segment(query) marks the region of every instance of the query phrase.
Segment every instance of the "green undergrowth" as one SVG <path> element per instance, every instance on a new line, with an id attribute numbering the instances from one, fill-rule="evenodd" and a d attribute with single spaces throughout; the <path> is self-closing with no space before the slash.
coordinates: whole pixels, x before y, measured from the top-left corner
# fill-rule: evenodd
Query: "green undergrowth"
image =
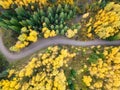
<path id="1" fill-rule="evenodd" d="M 8 73 L 7 74 L 7 70 L 9 67 L 9 63 L 2 53 L 0 51 L 0 79 L 3 78 L 5 78 Z"/>
<path id="2" fill-rule="evenodd" d="M 17 33 L 16 33 L 11 30 L 2 30 L 2 34 L 3 38 L 2 36 L 3 42 L 4 44 L 7 48 L 8 49 L 12 46 L 14 45 L 17 40 L 17 39 L 13 37 L 17 36 Z"/>
<path id="3" fill-rule="evenodd" d="M 74 52 L 78 55 L 69 62 L 68 63 L 68 67 L 66 67 L 64 68 L 66 77 L 67 77 L 68 86 L 70 90 L 88 90 L 88 89 L 85 84 L 84 84 L 82 80 L 83 76 L 88 70 L 88 68 L 85 68 L 85 65 L 88 65 L 88 67 L 90 63 L 94 63 L 97 62 L 98 57 L 99 58 L 105 58 L 103 54 L 102 53 L 104 45 L 103 47 L 98 46 L 84 47 L 76 47 L 72 46 L 71 48 L 71 46 L 67 46 L 68 49 L 69 47 L 70 52 Z M 81 71 L 84 70 L 84 72 Z M 96 53 L 99 52 L 101 53 Z M 90 59 L 87 59 L 88 58 Z"/>

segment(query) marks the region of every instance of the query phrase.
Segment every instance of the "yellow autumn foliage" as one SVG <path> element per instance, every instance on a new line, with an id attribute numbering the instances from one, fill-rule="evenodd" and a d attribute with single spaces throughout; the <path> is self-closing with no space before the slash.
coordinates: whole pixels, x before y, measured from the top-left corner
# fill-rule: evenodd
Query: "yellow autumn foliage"
<path id="1" fill-rule="evenodd" d="M 83 77 L 83 81 L 86 85 L 87 86 L 89 87 L 89 90 L 99 90 L 97 89 L 102 90 L 100 89 L 109 90 L 119 90 L 120 86 L 120 75 L 119 77 L 120 73 L 120 46 L 116 47 L 112 47 L 112 46 L 110 47 L 105 47 L 103 51 L 104 57 L 106 58 L 102 59 L 104 58 L 99 58 L 96 63 L 91 63 L 91 64 L 88 69 L 89 77 L 85 75 Z M 90 78 L 91 76 L 91 80 Z"/>
<path id="2" fill-rule="evenodd" d="M 13 2 L 13 0 L 0 0 L 0 7 L 1 5 L 4 9 L 8 9 Z"/>
<path id="3" fill-rule="evenodd" d="M 35 30 L 29 29 L 31 30 L 27 30 L 27 28 L 23 27 L 21 30 L 22 33 L 19 35 L 18 40 L 15 45 L 10 48 L 11 51 L 16 51 L 14 52 L 19 51 L 22 49 L 28 46 L 30 42 L 36 42 L 38 39 L 38 34 Z M 27 35 L 26 31 L 29 31 L 29 35 Z"/>
<path id="4" fill-rule="evenodd" d="M 19 6 L 27 6 L 31 3 L 38 3 L 40 5 L 38 6 L 45 5 L 47 4 L 47 0 L 1 0 L 0 2 L 0 6 L 1 6 L 5 9 L 9 9 L 12 4 L 15 4 Z"/>
<path id="5" fill-rule="evenodd" d="M 56 46 L 52 47 L 48 47 L 47 50 L 51 51 L 49 52 L 46 51 L 42 53 L 41 52 L 39 53 L 33 57 L 31 59 L 26 66 L 25 66 L 20 70 L 11 69 L 9 72 L 8 79 L 4 79 L 0 80 L 0 88 L 3 90 L 66 90 L 67 86 L 67 82 L 66 77 L 62 68 L 62 67 L 66 65 L 68 61 L 69 61 L 77 55 L 74 53 L 70 53 L 67 49 L 58 47 L 59 46 Z M 13 74 L 15 75 L 13 76 L 15 77 L 11 78 Z"/>
<path id="6" fill-rule="evenodd" d="M 48 0 L 1 0 L 0 2 L 0 6 L 1 6 L 5 9 L 9 9 L 12 4 L 15 4 L 19 6 L 27 6 L 31 3 L 35 3 L 39 4 L 40 8 L 42 4 L 43 5 L 48 5 L 48 3 L 49 5 Z M 72 4 L 73 5 L 74 4 L 74 0 L 57 0 L 56 4 L 57 2 L 57 4 L 62 3 Z M 31 6 L 31 9 L 34 9 L 34 6 Z"/>
<path id="7" fill-rule="evenodd" d="M 100 10 L 95 17 L 94 23 L 92 23 L 91 19 L 90 19 L 88 24 L 86 25 L 88 28 L 88 34 L 91 33 L 91 30 L 93 28 L 94 29 L 94 33 L 98 36 L 100 37 L 98 38 L 105 39 L 115 35 L 120 32 L 120 16 L 119 18 L 120 12 L 120 5 L 118 4 L 113 3 L 115 2 L 109 2 L 105 7 L 105 8 Z M 91 25 L 93 27 L 91 29 Z M 88 35 L 89 37 L 91 36 L 89 35 Z"/>
<path id="8" fill-rule="evenodd" d="M 66 36 L 66 37 L 70 38 L 74 37 L 77 33 L 78 32 L 77 29 L 71 30 L 73 29 L 69 29 L 68 31 L 67 29 Z"/>
<path id="9" fill-rule="evenodd" d="M 90 83 L 92 82 L 92 78 L 89 76 L 83 76 L 83 82 L 88 86 L 92 85 Z"/>
<path id="10" fill-rule="evenodd" d="M 46 27 L 43 27 L 42 30 L 42 32 L 44 36 L 44 38 L 55 37 L 57 35 L 55 31 L 56 30 L 50 30 Z"/>

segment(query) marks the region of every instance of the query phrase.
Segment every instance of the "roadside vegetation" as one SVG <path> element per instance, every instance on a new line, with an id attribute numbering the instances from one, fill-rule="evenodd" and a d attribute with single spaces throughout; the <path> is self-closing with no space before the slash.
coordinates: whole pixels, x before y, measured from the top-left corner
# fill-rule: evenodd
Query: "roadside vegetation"
<path id="1" fill-rule="evenodd" d="M 98 45 L 100 46 L 83 47 L 65 46 L 55 46 L 49 47 L 42 52 L 39 52 L 28 58 L 27 57 L 28 61 L 25 63 L 23 63 L 21 67 L 11 67 L 11 69 L 8 69 L 5 80 L 4 77 L 0 82 L 0 86 L 2 90 L 6 90 L 8 88 L 12 90 L 25 90 L 23 89 L 30 90 L 36 90 L 34 89 L 43 90 L 41 89 L 50 90 L 54 89 L 63 90 L 68 90 L 66 89 L 75 90 L 80 90 L 78 89 L 85 90 L 94 90 L 98 89 L 102 90 L 103 87 L 105 89 L 103 90 L 112 89 L 119 90 L 120 86 L 120 80 L 119 76 L 120 70 L 120 47 L 118 46 L 102 46 Z M 114 84 L 110 83 L 114 82 Z"/>
<path id="2" fill-rule="evenodd" d="M 94 0 L 88 1 L 90 2 L 76 0 L 76 1 L 71 0 L 59 1 L 54 0 L 50 1 L 45 0 L 45 1 L 32 1 L 21 2 L 21 4 L 17 3 L 20 1 L 14 1 L 10 0 L 6 6 L 3 5 L 8 2 L 2 1 L 0 3 L 2 10 L 0 17 L 0 25 L 3 29 L 4 30 L 2 31 L 7 30 L 13 33 L 11 36 L 11 38 L 6 36 L 4 39 L 5 39 L 5 45 L 10 48 L 10 51 L 17 51 L 17 52 L 35 42 L 40 38 L 46 38 L 54 37 L 60 35 L 65 36 L 68 38 L 73 38 L 77 40 L 83 40 L 83 41 L 95 39 L 97 38 L 109 40 L 119 40 L 119 29 L 116 33 L 116 28 L 111 32 L 110 33 L 107 29 L 108 32 L 101 33 L 98 28 L 100 27 L 93 25 L 100 21 L 96 18 L 98 12 L 98 16 L 101 10 L 106 11 L 103 9 L 109 6 L 109 1 L 104 0 L 100 0 L 98 1 Z M 109 24 L 109 20 L 107 21 L 101 21 L 101 23 L 105 23 L 105 22 Z M 111 5 L 113 8 L 117 4 L 113 4 Z M 107 13 L 105 13 L 105 18 L 107 17 Z M 118 1 L 114 1 L 118 3 L 117 5 L 120 5 L 119 4 Z M 5 31 L 5 34 L 10 34 Z M 114 17 L 119 18 L 114 15 L 112 16 Z M 115 33 L 111 35 L 112 32 L 114 32 L 115 32 Z M 80 19 L 80 15 L 84 15 L 81 17 Z M 117 27 L 112 27 L 114 28 L 118 27 L 120 26 L 115 26 Z M 105 35 L 107 37 L 105 37 L 101 35 Z M 10 38 L 12 42 L 9 42 Z M 120 8 L 118 7 L 120 6 L 114 8 Z M 100 19 L 100 15 L 98 18 Z M 102 24 L 101 29 L 103 26 Z M 111 34 L 109 35 L 106 34 Z"/>
<path id="3" fill-rule="evenodd" d="M 0 11 L 1 9 L 0 18 L 0 34 L 2 37 L 4 44 L 13 54 L 18 53 L 23 49 L 27 47 L 33 43 L 37 42 L 39 38 L 45 38 L 45 39 L 57 36 L 65 36 L 66 38 L 85 41 L 88 41 L 96 39 L 106 40 L 107 41 L 120 40 L 120 0 L 0 0 Z M 107 45 L 102 46 L 98 45 L 99 46 L 94 46 L 82 47 L 78 46 L 53 45 L 38 51 L 26 57 L 19 60 L 8 62 L 6 58 L 0 52 L 0 90 L 119 90 L 120 88 L 120 45 L 116 46 L 105 46 Z"/>

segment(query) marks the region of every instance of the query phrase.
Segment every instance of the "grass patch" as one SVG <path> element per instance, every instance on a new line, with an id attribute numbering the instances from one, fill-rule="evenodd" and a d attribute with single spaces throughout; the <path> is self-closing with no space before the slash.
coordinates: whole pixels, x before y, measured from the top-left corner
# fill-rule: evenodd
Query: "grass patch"
<path id="1" fill-rule="evenodd" d="M 14 37 L 17 35 L 17 34 L 11 30 L 3 30 L 2 28 L 2 31 L 3 37 L 2 37 L 4 45 L 8 48 L 8 49 L 16 43 L 17 39 L 17 38 Z"/>
<path id="2" fill-rule="evenodd" d="M 94 46 L 88 47 L 80 47 L 72 46 L 74 47 L 68 46 L 66 46 L 67 49 L 68 47 L 70 51 L 68 52 L 76 52 L 77 56 L 68 62 L 68 67 L 64 67 L 65 74 L 68 81 L 68 88 L 71 90 L 89 90 L 87 86 L 86 88 L 85 82 L 84 84 L 82 80 L 83 79 L 83 75 L 87 73 L 88 73 L 88 69 L 91 62 L 92 63 L 98 59 L 99 58 L 104 58 L 104 55 L 100 52 L 103 52 L 103 47 L 105 46 L 101 47 L 97 46 L 93 47 Z M 87 66 L 85 69 L 85 65 Z M 100 53 L 97 53 L 98 52 Z"/>
<path id="3" fill-rule="evenodd" d="M 70 49 L 70 52 L 76 52 L 77 54 L 77 56 L 70 61 L 68 63 L 68 67 L 64 67 L 64 69 L 66 77 L 68 80 L 69 85 L 68 86 L 70 87 L 67 87 L 71 90 L 87 90 L 87 89 L 83 82 L 82 83 L 82 78 L 83 74 L 82 72 L 79 76 L 78 72 L 80 71 L 80 68 L 81 70 L 86 62 L 87 64 L 87 62 L 86 58 L 90 56 L 90 55 L 93 51 L 93 50 L 87 47 L 73 47 L 75 46 L 72 47 L 68 46 L 66 47 Z"/>

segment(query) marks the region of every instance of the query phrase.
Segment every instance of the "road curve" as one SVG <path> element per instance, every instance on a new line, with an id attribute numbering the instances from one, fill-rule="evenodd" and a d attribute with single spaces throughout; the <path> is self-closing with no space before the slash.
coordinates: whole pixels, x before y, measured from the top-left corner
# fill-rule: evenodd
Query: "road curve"
<path id="1" fill-rule="evenodd" d="M 81 46 L 85 46 L 100 45 L 120 45 L 120 40 L 118 41 L 108 41 L 100 40 L 86 41 L 78 41 L 65 38 L 66 37 L 59 36 L 52 38 L 44 39 L 40 39 L 35 43 L 32 44 L 28 47 L 22 50 L 21 52 L 17 53 L 12 53 L 8 51 L 10 50 L 6 50 L 8 49 L 4 46 L 1 35 L 0 37 L 0 50 L 5 56 L 8 60 L 9 61 L 15 61 L 23 58 L 43 48 L 53 45 L 66 45 Z"/>

